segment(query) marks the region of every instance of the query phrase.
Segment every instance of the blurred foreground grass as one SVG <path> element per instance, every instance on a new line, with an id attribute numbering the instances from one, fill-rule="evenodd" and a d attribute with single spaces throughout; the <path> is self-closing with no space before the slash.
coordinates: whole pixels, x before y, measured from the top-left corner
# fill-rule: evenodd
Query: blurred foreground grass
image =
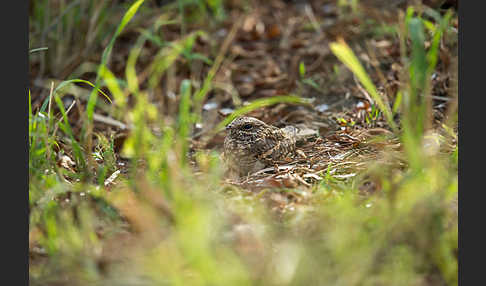
<path id="1" fill-rule="evenodd" d="M 97 79 L 84 111 L 82 134 L 74 134 L 60 90 L 52 91 L 42 108 L 34 112 L 29 104 L 29 190 L 30 222 L 29 226 L 30 280 L 31 285 L 359 285 L 457 285 L 457 145 L 449 152 L 441 148 L 455 138 L 454 128 L 458 110 L 452 110 L 452 119 L 436 130 L 431 127 L 431 107 L 426 96 L 430 90 L 430 78 L 437 61 L 437 51 L 442 35 L 447 32 L 451 15 L 437 16 L 435 24 L 425 20 L 410 7 L 401 21 L 402 60 L 407 63 L 400 92 L 401 102 L 392 110 L 382 99 L 351 50 L 344 42 L 333 42 L 331 49 L 357 77 L 373 98 L 400 140 L 403 151 L 390 151 L 388 162 L 401 158 L 400 163 L 386 164 L 378 161 L 369 165 L 366 172 L 344 181 L 327 174 L 322 183 L 313 186 L 307 204 L 278 218 L 263 200 L 243 190 L 223 184 L 223 171 L 218 153 L 214 151 L 196 152 L 193 165 L 187 155 L 191 130 L 200 115 L 200 106 L 210 85 L 197 87 L 189 78 L 180 82 L 177 116 L 171 120 L 158 111 L 156 103 L 150 100 L 148 89 L 139 87 L 135 67 L 143 45 L 167 19 L 155 21 L 151 29 L 142 33 L 131 50 L 123 79 L 115 77 L 106 64 L 117 37 L 146 3 L 137 0 L 126 11 L 104 52 L 101 64 L 96 70 Z M 106 87 L 112 96 L 110 115 L 134 126 L 119 155 L 115 150 L 114 139 L 93 130 L 93 116 L 98 90 Z M 148 74 L 155 85 L 177 58 L 190 55 L 195 37 L 205 33 L 197 30 L 161 47 Z M 59 1 L 60 7 L 71 8 L 70 12 L 92 14 L 93 30 L 102 33 L 104 20 L 111 11 L 106 2 L 78 1 L 79 6 Z M 59 17 L 58 33 L 73 33 L 81 14 L 79 18 Z M 358 186 L 370 176 L 380 191 L 370 196 L 362 196 Z M 36 3 L 33 24 L 42 26 L 49 17 L 47 7 Z M 122 155 L 130 160 L 128 172 L 119 174 L 117 160 Z M 213 11 L 223 11 L 222 2 L 196 2 L 195 7 L 219 7 Z M 238 114 L 266 105 L 258 102 L 234 112 Z M 95 41 L 96 32 L 88 32 L 86 42 Z M 127 104 L 127 94 L 133 94 L 134 105 Z M 393 120 L 394 111 L 400 114 L 400 123 Z M 117 175 L 115 185 L 109 182 L 111 174 Z M 180 1 L 177 9 L 194 2 Z M 64 153 L 75 162 L 63 161 Z M 65 49 L 60 43 L 55 52 Z M 423 43 L 427 40 L 431 44 L 427 49 Z M 60 112 L 56 118 L 54 108 Z M 277 193 L 283 190 L 266 190 Z"/>

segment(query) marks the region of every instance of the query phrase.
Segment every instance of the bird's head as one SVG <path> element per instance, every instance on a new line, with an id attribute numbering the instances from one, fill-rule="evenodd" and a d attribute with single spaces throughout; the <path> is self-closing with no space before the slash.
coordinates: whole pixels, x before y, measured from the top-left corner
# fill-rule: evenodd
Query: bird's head
<path id="1" fill-rule="evenodd" d="M 229 124 L 226 127 L 227 132 L 228 132 L 226 136 L 238 141 L 242 140 L 246 140 L 249 138 L 256 136 L 269 127 L 270 126 L 262 121 L 252 117 L 247 117 L 239 117 L 235 119 Z"/>

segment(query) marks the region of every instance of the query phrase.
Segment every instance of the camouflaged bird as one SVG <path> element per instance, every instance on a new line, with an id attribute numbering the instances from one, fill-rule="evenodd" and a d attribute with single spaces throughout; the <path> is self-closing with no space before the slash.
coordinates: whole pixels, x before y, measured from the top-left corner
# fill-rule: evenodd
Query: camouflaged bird
<path id="1" fill-rule="evenodd" d="M 295 150 L 296 141 L 302 138 L 297 128 L 293 126 L 287 126 L 284 128 L 279 128 L 267 124 L 253 117 L 239 117 L 226 126 L 227 133 L 224 143 L 224 150 L 223 157 L 230 173 L 240 176 L 244 176 L 262 169 L 268 166 L 273 166 L 278 161 L 282 161 L 290 157 L 290 158 L 295 154 Z"/>

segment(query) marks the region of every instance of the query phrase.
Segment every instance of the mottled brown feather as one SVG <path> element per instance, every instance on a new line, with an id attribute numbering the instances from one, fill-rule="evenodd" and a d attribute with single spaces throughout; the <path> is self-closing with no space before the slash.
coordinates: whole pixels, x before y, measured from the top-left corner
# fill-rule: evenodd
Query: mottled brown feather
<path id="1" fill-rule="evenodd" d="M 277 161 L 283 160 L 294 155 L 297 131 L 294 127 L 290 126 L 283 128 L 278 128 L 267 124 L 255 118 L 249 117 L 239 117 L 229 124 L 226 128 L 228 132 L 224 142 L 224 156 L 225 162 L 230 172 L 238 176 L 244 176 L 262 169 L 267 166 L 271 166 Z"/>

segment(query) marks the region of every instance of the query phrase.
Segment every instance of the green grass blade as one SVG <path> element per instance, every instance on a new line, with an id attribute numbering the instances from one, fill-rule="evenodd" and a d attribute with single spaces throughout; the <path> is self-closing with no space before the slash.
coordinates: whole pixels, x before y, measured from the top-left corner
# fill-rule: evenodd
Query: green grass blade
<path id="1" fill-rule="evenodd" d="M 192 121 L 190 110 L 191 108 L 191 81 L 186 79 L 182 81 L 180 89 L 180 95 L 181 97 L 179 105 L 178 129 L 178 134 L 180 138 L 187 138 L 189 131 L 190 125 Z"/>
<path id="2" fill-rule="evenodd" d="M 395 99 L 392 110 L 393 114 L 396 114 L 398 112 L 402 102 L 403 97 L 403 93 L 400 91 L 398 91 L 395 97 Z"/>
<path id="3" fill-rule="evenodd" d="M 54 95 L 54 98 L 61 113 L 63 121 L 59 123 L 60 125 L 61 130 L 69 136 L 72 142 L 73 153 L 78 165 L 81 166 L 82 171 L 85 171 L 86 166 L 84 156 L 84 154 L 79 144 L 75 138 L 70 125 L 68 119 L 64 106 L 59 96 Z M 87 174 L 89 172 L 82 172 L 83 174 Z"/>
<path id="4" fill-rule="evenodd" d="M 94 90 L 98 91 L 100 93 L 111 103 L 111 100 L 109 96 L 100 89 L 90 82 L 86 80 L 78 79 L 70 79 L 72 80 L 67 80 L 62 82 L 53 90 L 53 94 L 55 94 L 60 90 L 69 84 L 76 83 L 84 83 L 94 88 Z M 39 111 L 41 113 L 45 111 L 48 105 L 49 100 L 48 96 L 44 101 Z"/>
<path id="5" fill-rule="evenodd" d="M 178 127 L 177 125 L 178 136 L 182 146 L 181 155 L 181 162 L 184 166 L 186 162 L 186 156 L 183 154 L 186 154 L 188 149 L 188 139 L 190 131 L 193 121 L 193 117 L 191 113 L 191 81 L 186 79 L 181 82 L 180 93 L 181 98 L 180 101 L 179 108 Z"/>
<path id="6" fill-rule="evenodd" d="M 111 103 L 111 100 L 109 96 L 96 86 L 90 82 L 86 80 L 78 79 L 70 79 L 72 80 L 67 80 L 62 82 L 54 89 L 54 93 L 61 89 L 67 85 L 73 83 L 84 83 L 94 88 L 93 92 L 94 91 L 98 91 L 100 93 Z"/>
<path id="7" fill-rule="evenodd" d="M 426 79 L 427 64 L 425 48 L 425 35 L 423 25 L 421 20 L 417 18 L 414 18 L 409 21 L 409 25 L 408 25 L 410 37 L 412 44 L 412 59 L 410 69 L 410 76 L 412 87 L 416 92 L 420 89 L 423 89 L 425 85 Z M 412 100 L 413 103 L 413 97 Z"/>
<path id="8" fill-rule="evenodd" d="M 101 62 L 98 70 L 97 77 L 95 83 L 96 87 L 98 87 L 100 78 L 101 72 L 105 66 L 108 60 L 114 45 L 115 41 L 120 34 L 128 23 L 133 17 L 137 11 L 139 7 L 143 4 L 144 0 L 139 0 L 132 4 L 125 14 L 117 28 L 116 32 L 111 39 L 108 45 L 103 52 Z M 92 92 L 89 98 L 86 110 L 87 119 L 89 124 L 93 121 L 94 108 L 96 104 L 97 97 L 97 93 Z"/>
<path id="9" fill-rule="evenodd" d="M 115 103 L 118 107 L 122 108 L 126 105 L 126 100 L 123 91 L 122 91 L 114 74 L 105 66 L 103 66 L 100 70 L 100 74 L 106 84 L 106 85 L 113 96 L 115 101 Z"/>
<path id="10" fill-rule="evenodd" d="M 138 58 L 142 50 L 144 44 L 146 40 L 146 36 L 142 35 L 142 36 L 138 38 L 137 42 L 134 48 L 132 48 L 129 54 L 127 61 L 125 72 L 125 74 L 128 86 L 129 91 L 134 94 L 138 93 L 138 90 L 139 84 L 135 67 Z"/>
<path id="11" fill-rule="evenodd" d="M 449 26 L 449 22 L 452 16 L 452 12 L 449 10 L 444 17 L 440 20 L 439 24 L 439 28 L 435 31 L 430 48 L 426 55 L 428 64 L 428 74 L 431 74 L 435 68 L 438 60 L 438 53 L 439 49 L 440 41 L 444 32 L 447 28 Z"/>
<path id="12" fill-rule="evenodd" d="M 383 113 L 388 123 L 393 130 L 397 132 L 397 128 L 393 118 L 392 113 L 390 107 L 386 105 L 381 97 L 378 93 L 376 88 L 363 67 L 354 53 L 344 41 L 340 40 L 339 42 L 334 42 L 330 43 L 330 47 L 331 51 L 335 54 L 338 59 L 342 62 L 353 72 L 364 87 L 368 92 Z"/>

